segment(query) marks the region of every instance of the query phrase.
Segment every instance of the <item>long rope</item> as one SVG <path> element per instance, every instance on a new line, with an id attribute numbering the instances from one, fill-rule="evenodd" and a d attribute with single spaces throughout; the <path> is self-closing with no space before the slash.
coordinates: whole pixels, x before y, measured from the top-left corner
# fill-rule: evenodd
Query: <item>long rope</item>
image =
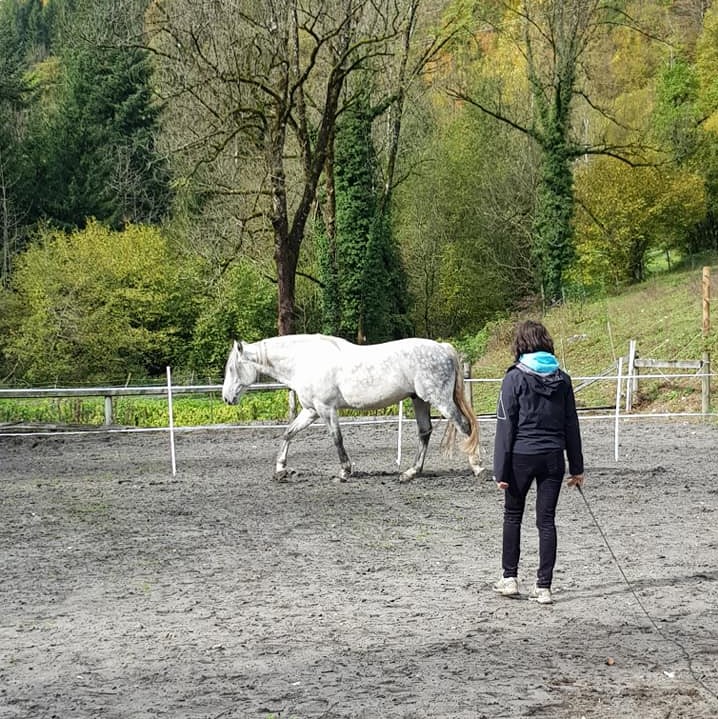
<path id="1" fill-rule="evenodd" d="M 665 635 L 664 633 L 651 616 L 641 599 L 628 579 L 589 503 L 580 485 L 576 485 L 579 492 L 590 515 L 604 542 L 613 560 L 623 579 L 640 608 L 657 634 L 665 641 L 673 644 L 678 647 L 686 660 L 689 672 L 696 683 L 703 687 L 703 689 L 715 699 L 718 700 L 718 694 L 710 688 L 696 672 L 693 666 L 693 662 L 691 656 L 684 646 L 677 639 Z"/>

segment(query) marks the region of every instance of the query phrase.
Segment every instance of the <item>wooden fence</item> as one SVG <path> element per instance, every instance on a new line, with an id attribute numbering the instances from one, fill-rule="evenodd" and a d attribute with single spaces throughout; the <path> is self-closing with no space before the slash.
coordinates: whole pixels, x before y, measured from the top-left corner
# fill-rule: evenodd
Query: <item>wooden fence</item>
<path id="1" fill-rule="evenodd" d="M 626 411 L 631 412 L 634 398 L 638 392 L 640 379 L 660 378 L 668 375 L 655 370 L 669 370 L 673 372 L 684 370 L 695 370 L 694 375 L 700 377 L 701 384 L 702 414 L 708 414 L 711 410 L 711 400 L 710 396 L 711 386 L 710 380 L 711 374 L 711 367 L 710 358 L 706 353 L 701 360 L 678 360 L 670 361 L 639 357 L 635 340 L 631 340 L 629 345 L 628 364 L 626 380 Z M 641 374 L 641 370 L 647 371 Z M 692 376 L 690 375 L 677 375 L 681 376 Z"/>

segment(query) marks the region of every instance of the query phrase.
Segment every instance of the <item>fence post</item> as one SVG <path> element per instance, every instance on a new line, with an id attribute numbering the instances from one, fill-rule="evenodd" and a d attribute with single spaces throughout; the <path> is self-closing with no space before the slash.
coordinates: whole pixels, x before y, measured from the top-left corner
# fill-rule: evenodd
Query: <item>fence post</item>
<path id="1" fill-rule="evenodd" d="M 473 409 L 473 383 L 465 381 L 471 379 L 471 365 L 469 361 L 464 361 L 463 366 L 464 390 L 465 398 L 469 406 Z"/>
<path id="2" fill-rule="evenodd" d="M 630 413 L 632 410 L 633 395 L 637 388 L 637 379 L 634 378 L 634 374 L 636 370 L 635 366 L 636 348 L 636 340 L 630 340 L 629 345 L 628 365 L 626 391 L 626 412 Z"/>
<path id="3" fill-rule="evenodd" d="M 621 394 L 622 375 L 623 363 L 623 357 L 619 357 L 617 371 L 616 396 L 615 413 L 614 436 L 614 458 L 617 463 L 619 459 L 619 420 L 620 416 Z"/>
<path id="4" fill-rule="evenodd" d="M 397 449 L 397 455 L 396 462 L 397 466 L 401 466 L 402 450 L 403 420 L 404 419 L 403 412 L 404 402 L 401 399 L 398 406 L 399 413 L 398 418 L 398 426 Z"/>
<path id="5" fill-rule="evenodd" d="M 107 394 L 104 398 L 104 422 L 105 426 L 111 426 L 113 423 L 113 409 L 112 396 Z"/>
<path id="6" fill-rule="evenodd" d="M 710 388 L 711 363 L 709 353 L 704 352 L 702 356 L 702 375 L 701 379 L 702 399 L 702 411 L 703 415 L 708 415 L 711 411 Z"/>
<path id="7" fill-rule="evenodd" d="M 166 367 L 167 385 L 168 409 L 169 432 L 170 440 L 171 468 L 172 476 L 176 476 L 176 456 L 175 449 L 174 426 L 173 398 L 172 387 L 171 368 L 168 366 Z"/>
<path id="8" fill-rule="evenodd" d="M 704 416 L 709 414 L 711 410 L 710 393 L 710 367 L 711 365 L 707 342 L 710 332 L 710 320 L 711 268 L 704 265 L 702 275 L 702 332 L 704 348 L 702 356 L 702 412 Z"/>

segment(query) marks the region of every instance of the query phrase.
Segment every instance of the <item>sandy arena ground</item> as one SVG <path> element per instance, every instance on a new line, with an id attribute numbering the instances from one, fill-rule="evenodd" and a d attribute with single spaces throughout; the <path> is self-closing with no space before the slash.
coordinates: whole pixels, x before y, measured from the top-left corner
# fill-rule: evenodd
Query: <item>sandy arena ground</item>
<path id="1" fill-rule="evenodd" d="M 718 428 L 697 423 L 642 420 L 621 424 L 620 462 L 615 463 L 612 422 L 586 419 L 583 426 L 587 471 L 585 492 L 564 489 L 558 511 L 559 554 L 552 607 L 495 596 L 490 587 L 499 574 L 501 494 L 491 481 L 474 481 L 460 454 L 448 459 L 438 454 L 440 428 L 432 439 L 425 475 L 408 485 L 396 482 L 397 425 L 345 426 L 345 441 L 357 473 L 345 484 L 333 480 L 339 464 L 324 428 L 312 428 L 294 441 L 289 461 L 299 474 L 284 484 L 270 481 L 279 429 L 260 427 L 180 433 L 177 438 L 177 477 L 171 477 L 167 433 L 0 437 L 0 715 L 1 719 L 168 718 L 177 719 L 442 718 L 474 719 L 485 717 L 692 719 L 718 717 L 718 477 L 717 452 Z M 523 587 L 529 590 L 537 561 L 533 512 L 524 522 Z M 402 447 L 405 457 L 413 456 L 414 428 L 407 424 Z M 492 447 L 493 424 L 482 423 L 482 447 Z"/>

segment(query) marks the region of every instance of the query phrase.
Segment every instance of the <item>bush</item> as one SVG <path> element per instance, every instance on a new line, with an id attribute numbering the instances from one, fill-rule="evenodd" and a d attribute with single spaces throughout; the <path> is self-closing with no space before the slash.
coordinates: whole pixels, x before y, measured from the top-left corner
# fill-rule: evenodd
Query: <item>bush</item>
<path id="1" fill-rule="evenodd" d="M 239 262 L 227 271 L 204 304 L 196 320 L 191 348 L 190 361 L 191 369 L 201 376 L 213 377 L 224 368 L 232 339 L 239 339 L 250 342 L 276 334 L 276 288 L 248 262 Z"/>
<path id="2" fill-rule="evenodd" d="M 64 385 L 81 382 L 110 383 L 150 375 L 179 360 L 187 334 L 187 317 L 177 313 L 177 307 L 184 307 L 193 290 L 180 276 L 178 263 L 174 262 L 165 239 L 159 229 L 141 226 L 128 226 L 123 232 L 114 232 L 91 220 L 84 230 L 68 234 L 58 231 L 47 231 L 18 258 L 12 286 L 16 306 L 21 308 L 11 323 L 4 349 L 6 362 L 14 368 L 14 379 L 36 384 L 53 383 Z"/>

